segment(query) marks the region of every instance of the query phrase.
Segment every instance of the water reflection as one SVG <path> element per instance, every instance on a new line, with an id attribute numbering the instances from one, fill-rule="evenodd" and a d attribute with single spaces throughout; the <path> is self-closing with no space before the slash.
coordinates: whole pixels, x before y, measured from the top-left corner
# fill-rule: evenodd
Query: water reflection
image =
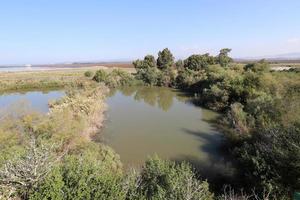
<path id="1" fill-rule="evenodd" d="M 120 156 L 122 161 L 126 167 L 142 165 L 148 156 L 156 154 L 163 158 L 170 159 L 178 162 L 185 161 L 190 162 L 202 174 L 204 178 L 219 178 L 231 174 L 230 163 L 220 151 L 220 147 L 222 143 L 223 137 L 217 130 L 213 122 L 219 115 L 214 112 L 194 105 L 192 96 L 179 91 L 167 88 L 155 87 L 126 87 L 117 89 L 111 91 L 110 96 L 107 100 L 109 107 L 107 115 L 107 121 L 100 137 L 102 142 L 104 141 L 114 149 Z"/>
<path id="2" fill-rule="evenodd" d="M 2 113 L 6 113 L 10 110 L 16 112 L 16 113 L 20 112 L 20 110 L 24 109 L 39 112 L 45 113 L 48 112 L 48 105 L 49 101 L 55 100 L 65 95 L 66 94 L 62 91 L 52 91 L 48 90 L 38 91 L 29 91 L 23 90 L 25 91 L 21 91 L 12 93 L 5 93 L 0 95 L 0 109 Z"/>
<path id="3" fill-rule="evenodd" d="M 161 109 L 166 112 L 172 107 L 174 99 L 178 100 L 179 101 L 188 103 L 192 102 L 191 97 L 189 94 L 181 92 L 177 90 L 173 90 L 169 88 L 159 87 L 144 87 L 136 86 L 134 87 L 123 87 L 111 90 L 109 95 L 107 96 L 111 97 L 115 95 L 117 91 L 121 92 L 123 96 L 133 96 L 135 101 L 141 101 L 151 106 L 160 108 Z"/>

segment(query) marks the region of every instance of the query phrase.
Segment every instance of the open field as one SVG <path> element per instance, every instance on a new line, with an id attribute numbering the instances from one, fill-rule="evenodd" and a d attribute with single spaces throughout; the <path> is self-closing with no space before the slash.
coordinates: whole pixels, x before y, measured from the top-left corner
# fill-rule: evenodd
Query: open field
<path id="1" fill-rule="evenodd" d="M 89 71 L 93 73 L 100 69 L 105 69 L 103 70 L 111 71 L 116 68 L 109 68 L 101 66 L 96 67 L 90 67 L 72 68 L 68 68 L 52 70 L 35 71 L 17 72 L 0 72 L 0 92 L 11 91 L 15 90 L 38 89 L 55 88 L 59 88 L 64 87 L 70 84 L 79 84 L 83 82 L 87 82 L 91 79 L 84 76 L 84 72 Z M 131 68 L 124 69 L 125 71 L 132 73 L 136 71 Z"/>

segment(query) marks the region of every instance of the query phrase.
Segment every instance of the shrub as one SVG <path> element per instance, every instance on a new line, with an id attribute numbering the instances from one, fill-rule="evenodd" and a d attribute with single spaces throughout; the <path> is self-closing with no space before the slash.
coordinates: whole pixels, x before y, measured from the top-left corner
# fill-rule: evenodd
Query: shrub
<path id="1" fill-rule="evenodd" d="M 211 65 L 214 64 L 214 58 L 210 56 L 208 55 L 210 54 L 206 54 L 202 55 L 192 55 L 185 60 L 184 61 L 184 67 L 193 70 L 200 70 L 205 68 L 209 66 L 207 65 Z"/>
<path id="2" fill-rule="evenodd" d="M 125 71 L 119 69 L 115 69 L 110 73 L 108 73 L 103 70 L 98 70 L 95 75 L 93 79 L 94 80 L 98 82 L 104 82 L 107 86 L 111 87 L 126 86 L 134 85 L 135 83 L 134 77 L 129 73 Z"/>
<path id="3" fill-rule="evenodd" d="M 243 167 L 241 169 L 245 182 L 252 187 L 256 187 L 259 189 L 266 188 L 270 191 L 273 191 L 274 195 L 281 196 L 287 196 L 300 189 L 300 126 L 298 125 L 287 128 L 280 127 L 257 131 L 253 138 L 247 142 L 244 143 L 240 148 L 236 148 L 235 152 L 239 160 Z"/>
<path id="4" fill-rule="evenodd" d="M 92 77 L 93 76 L 93 72 L 91 71 L 87 71 L 83 74 L 87 77 Z"/>
<path id="5" fill-rule="evenodd" d="M 94 80 L 97 82 L 106 82 L 108 78 L 108 75 L 106 71 L 101 69 L 97 71 L 96 72 L 94 76 L 93 79 Z"/>
<path id="6" fill-rule="evenodd" d="M 109 81 L 107 81 L 107 84 L 112 87 L 123 86 L 129 86 L 134 84 L 134 77 L 129 73 L 123 70 L 118 69 L 114 69 L 109 75 Z"/>
<path id="7" fill-rule="evenodd" d="M 10 199 L 12 197 L 17 195 L 23 198 L 23 199 L 27 199 L 30 192 L 32 192 L 37 186 L 40 181 L 42 181 L 47 174 L 58 160 L 59 156 L 54 153 L 53 146 L 49 147 L 51 145 L 38 144 L 34 136 L 30 141 L 28 146 L 25 151 L 24 155 L 17 155 L 12 159 L 7 161 L 0 170 L 0 196 Z"/>
<path id="8" fill-rule="evenodd" d="M 140 174 L 138 192 L 139 194 L 143 194 L 147 199 L 186 199 L 209 200 L 213 199 L 213 194 L 209 192 L 208 183 L 204 181 L 199 181 L 195 176 L 189 165 L 184 163 L 177 165 L 173 162 L 169 161 L 163 161 L 156 157 L 154 157 L 147 160 Z"/>
<path id="9" fill-rule="evenodd" d="M 230 124 L 230 128 L 232 128 L 236 134 L 234 135 L 236 136 L 230 135 L 236 138 L 235 139 L 244 139 L 248 137 L 250 133 L 251 128 L 253 128 L 253 123 L 252 125 L 253 120 L 252 119 L 243 109 L 244 106 L 240 103 L 235 103 L 231 105 L 230 108 L 229 112 L 227 114 L 227 120 L 228 120 Z M 232 139 L 233 141 L 233 138 L 231 138 Z"/>
<path id="10" fill-rule="evenodd" d="M 266 72 L 270 71 L 270 67 L 268 62 L 265 60 L 260 60 L 259 62 L 253 63 L 252 63 L 245 65 L 245 69 L 248 70 L 250 70 L 256 72 Z"/>
<path id="11" fill-rule="evenodd" d="M 124 199 L 125 194 L 122 190 L 121 179 L 121 175 L 112 170 L 106 165 L 101 161 L 94 159 L 93 156 L 67 156 L 62 164 L 50 174 L 48 176 L 40 185 L 38 189 L 32 194 L 30 198 L 32 200 L 45 199 L 63 199 L 68 200 L 85 199 L 89 200 L 98 199 Z"/>

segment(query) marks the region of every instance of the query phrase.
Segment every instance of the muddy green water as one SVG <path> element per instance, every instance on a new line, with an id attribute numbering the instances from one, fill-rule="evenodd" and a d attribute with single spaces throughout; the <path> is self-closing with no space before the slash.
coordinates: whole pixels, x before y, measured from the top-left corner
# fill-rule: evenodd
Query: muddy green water
<path id="1" fill-rule="evenodd" d="M 223 138 L 221 133 L 217 131 L 213 122 L 219 115 L 212 111 L 193 105 L 191 97 L 184 93 L 166 88 L 148 87 L 128 87 L 111 91 L 107 101 L 109 107 L 106 114 L 107 118 L 102 131 L 95 138 L 96 141 L 100 141 L 106 143 L 114 149 L 120 156 L 121 160 L 126 168 L 133 167 L 139 167 L 150 156 L 156 154 L 162 158 L 170 159 L 176 161 L 186 161 L 190 163 L 201 172 L 202 176 L 209 177 L 218 177 L 222 175 L 230 173 L 231 165 L 225 158 L 220 148 Z M 14 108 L 12 112 L 17 112 L 23 109 L 27 109 L 34 110 L 45 113 L 48 111 L 48 102 L 59 98 L 64 95 L 64 91 L 33 91 L 29 92 L 4 94 L 0 95 L 0 114 L 6 113 L 6 109 L 10 107 Z"/>
<path id="2" fill-rule="evenodd" d="M 101 134 L 101 140 L 111 146 L 120 156 L 121 160 L 126 167 L 133 166 L 139 166 L 150 156 L 156 154 L 161 157 L 177 161 L 187 161 L 191 163 L 196 167 L 208 173 L 221 173 L 229 167 L 220 150 L 220 146 L 223 138 L 221 133 L 217 131 L 212 122 L 218 117 L 218 113 L 196 106 L 191 103 L 192 98 L 181 92 L 167 88 L 147 87 L 128 87 L 115 90 L 113 90 L 107 100 L 109 107 L 107 114 L 107 120 L 104 128 Z"/>

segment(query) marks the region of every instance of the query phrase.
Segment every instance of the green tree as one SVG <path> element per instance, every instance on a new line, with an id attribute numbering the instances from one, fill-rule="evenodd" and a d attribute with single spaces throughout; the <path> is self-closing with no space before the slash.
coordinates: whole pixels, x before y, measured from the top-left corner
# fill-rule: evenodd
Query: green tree
<path id="1" fill-rule="evenodd" d="M 173 66 L 174 64 L 174 57 L 170 50 L 167 48 L 166 48 L 161 51 L 159 51 L 158 56 L 157 63 L 157 67 L 162 70 L 166 69 Z"/>
<path id="2" fill-rule="evenodd" d="M 149 85 L 157 85 L 160 74 L 161 73 L 159 69 L 157 68 L 156 63 L 154 56 L 150 55 L 146 55 L 143 60 L 137 60 L 132 63 L 137 71 L 136 75 L 136 79 L 141 80 L 146 84 Z"/>
<path id="3" fill-rule="evenodd" d="M 225 49 L 221 49 L 219 54 L 218 57 L 219 64 L 223 67 L 227 67 L 230 62 L 232 62 L 233 59 L 228 56 L 228 55 L 231 51 L 231 49 L 227 48 L 223 48 Z"/>
<path id="4" fill-rule="evenodd" d="M 143 60 L 137 60 L 133 62 L 134 67 L 138 70 L 143 69 L 152 68 L 156 67 L 156 61 L 154 57 L 155 56 L 150 55 L 146 55 L 148 56 L 145 56 Z"/>
<path id="5" fill-rule="evenodd" d="M 175 64 L 176 68 L 179 69 L 183 68 L 184 64 L 184 62 L 180 59 L 181 60 L 177 60 Z"/>
<path id="6" fill-rule="evenodd" d="M 193 70 L 201 70 L 208 67 L 208 65 L 214 64 L 214 60 L 212 56 L 209 56 L 209 54 L 206 54 L 202 55 L 192 55 L 185 60 L 184 63 L 184 67 Z"/>

